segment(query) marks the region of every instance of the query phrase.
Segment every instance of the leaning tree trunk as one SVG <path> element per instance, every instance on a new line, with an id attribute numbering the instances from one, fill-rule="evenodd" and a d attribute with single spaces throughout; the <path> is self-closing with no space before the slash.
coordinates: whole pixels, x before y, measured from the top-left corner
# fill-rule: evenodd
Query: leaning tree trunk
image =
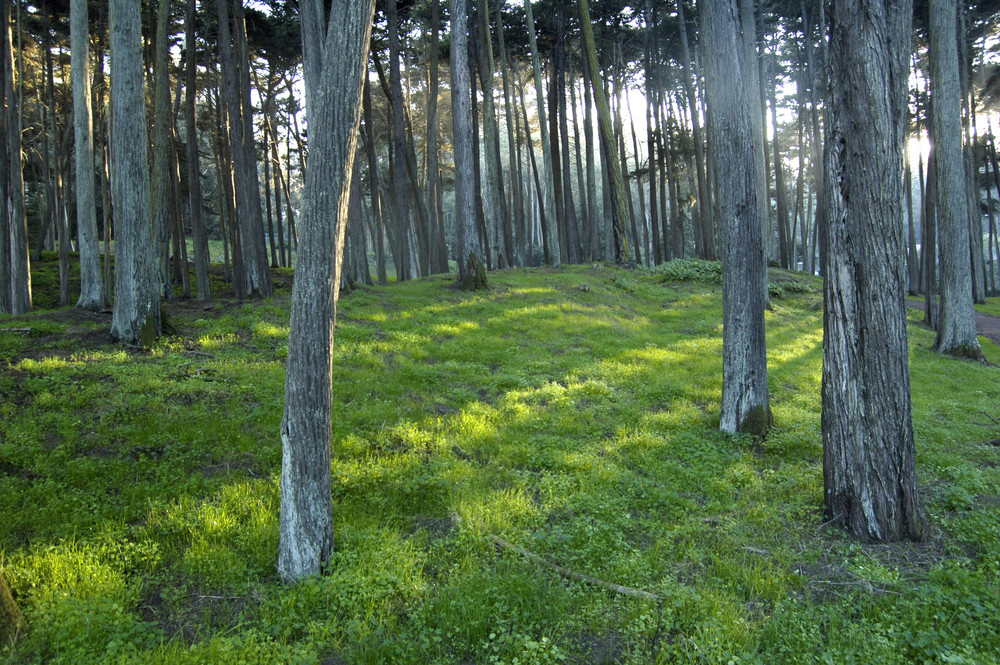
<path id="1" fill-rule="evenodd" d="M 968 358 L 981 358 L 982 354 L 977 336 L 972 286 L 968 203 L 962 145 L 958 72 L 957 25 L 957 0 L 930 0 L 930 62 L 933 97 L 932 110 L 933 133 L 936 144 L 936 152 L 941 270 L 941 309 L 935 348 L 940 352 Z"/>
<path id="2" fill-rule="evenodd" d="M 86 0 L 74 0 L 71 4 L 71 70 L 73 97 L 76 169 L 76 211 L 80 258 L 81 292 L 76 305 L 86 309 L 96 310 L 104 305 L 103 284 L 101 274 L 96 217 L 94 154 L 93 150 L 90 65 L 87 5 Z"/>
<path id="3" fill-rule="evenodd" d="M 601 78 L 596 52 L 596 48 L 588 5 L 588 0 L 578 0 L 578 5 L 582 29 L 583 46 L 591 78 L 591 84 L 598 116 L 599 139 L 608 169 L 608 176 L 611 187 L 611 225 L 615 246 L 615 262 L 629 264 L 632 260 L 625 233 L 625 223 L 628 213 L 624 192 L 624 187 L 614 137 L 608 100 Z"/>
<path id="4" fill-rule="evenodd" d="M 332 416 L 332 369 L 333 339 L 353 159 L 358 137 L 362 90 L 375 1 L 335 0 L 325 29 L 323 18 L 326 4 L 315 0 L 300 2 L 307 111 L 310 127 L 310 155 L 303 196 L 304 208 L 300 223 L 301 243 L 298 247 L 296 277 L 293 287 L 284 412 L 281 428 L 282 456 L 278 572 L 288 582 L 319 573 L 333 551 L 333 537 L 330 456 Z"/>
<path id="5" fill-rule="evenodd" d="M 131 0 L 110 0 L 111 48 L 111 93 L 110 108 L 114 123 L 110 137 L 110 149 L 112 200 L 116 222 L 114 310 L 109 340 L 127 344 L 149 346 L 160 333 L 160 313 L 157 264 L 149 218 L 149 175 L 147 157 L 147 130 L 142 62 L 141 8 Z"/>
<path id="6" fill-rule="evenodd" d="M 699 4 L 705 43 L 706 93 L 711 161 L 717 188 L 716 202 L 722 227 L 723 311 L 723 379 L 720 430 L 730 433 L 740 432 L 764 436 L 772 424 L 768 393 L 764 310 L 764 292 L 759 288 L 766 270 L 761 229 L 761 210 L 757 200 L 762 153 L 755 148 L 756 139 L 751 118 L 752 108 L 746 70 L 752 63 L 742 62 L 739 15 L 735 0 L 703 0 Z"/>
<path id="7" fill-rule="evenodd" d="M 867 541 L 921 540 L 927 531 L 917 489 L 910 399 L 905 304 L 905 248 L 902 213 L 902 146 L 898 129 L 906 114 L 906 61 L 911 39 L 912 0 L 842 0 L 834 4 L 830 44 L 831 85 L 827 116 L 824 266 L 825 281 L 824 354 L 822 381 L 822 431 L 824 450 L 824 496 L 827 519 L 847 527 L 855 537 Z"/>
<path id="8" fill-rule="evenodd" d="M 535 88 L 535 96 L 543 155 L 543 171 L 541 179 L 544 193 L 545 211 L 543 218 L 545 226 L 545 236 L 548 240 L 548 249 L 546 255 L 546 262 L 553 266 L 559 265 L 561 261 L 553 185 L 555 181 L 552 163 L 552 154 L 544 100 L 545 99 L 541 75 L 541 70 L 531 0 L 526 0 L 525 8 L 529 42 L 532 55 L 532 65 Z"/>

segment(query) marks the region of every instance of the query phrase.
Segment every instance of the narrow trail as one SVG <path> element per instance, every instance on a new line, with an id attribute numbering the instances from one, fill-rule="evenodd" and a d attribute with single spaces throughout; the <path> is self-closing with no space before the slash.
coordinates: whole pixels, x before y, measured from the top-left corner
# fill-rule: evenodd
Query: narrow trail
<path id="1" fill-rule="evenodd" d="M 993 343 L 1000 345 L 1000 318 L 976 311 L 976 322 L 978 335 L 989 338 Z M 925 303 L 923 300 L 907 299 L 906 303 L 909 308 L 916 309 L 921 311 L 925 311 Z"/>

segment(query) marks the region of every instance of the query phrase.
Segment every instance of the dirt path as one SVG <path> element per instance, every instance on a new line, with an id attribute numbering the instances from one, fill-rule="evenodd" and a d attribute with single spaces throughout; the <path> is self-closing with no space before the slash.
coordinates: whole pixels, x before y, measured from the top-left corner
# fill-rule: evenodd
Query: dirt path
<path id="1" fill-rule="evenodd" d="M 1000 345 L 1000 318 L 976 311 L 976 322 L 978 335 L 989 338 L 994 343 Z M 925 304 L 924 300 L 907 299 L 907 306 L 912 309 L 925 310 Z"/>

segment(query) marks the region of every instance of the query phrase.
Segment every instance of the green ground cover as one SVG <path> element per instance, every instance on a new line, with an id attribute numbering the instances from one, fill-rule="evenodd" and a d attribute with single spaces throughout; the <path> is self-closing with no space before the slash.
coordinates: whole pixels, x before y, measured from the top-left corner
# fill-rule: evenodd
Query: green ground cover
<path id="1" fill-rule="evenodd" d="M 688 261 L 647 272 L 600 265 L 493 272 L 490 292 L 460 294 L 444 276 L 346 293 L 341 300 L 334 373 L 333 483 L 337 549 L 326 576 L 286 587 L 275 572 L 284 368 L 288 336 L 289 274 L 281 273 L 279 294 L 266 302 L 169 303 L 178 332 L 145 352 L 105 344 L 110 315 L 58 310 L 0 321 L 0 565 L 26 617 L 27 630 L 0 658 L 15 663 L 551 663 L 987 663 L 1000 661 L 1000 384 L 996 367 L 942 358 L 929 350 L 934 335 L 909 317 L 918 472 L 933 534 L 927 543 L 868 547 L 823 524 L 820 424 L 821 296 L 819 280 L 773 270 L 768 328 L 770 382 L 776 429 L 765 442 L 717 433 L 721 377 L 721 303 L 716 266 Z M 629 597 L 565 577 L 497 544 L 499 538 L 570 570 L 661 596 L 658 600 Z M 983 339 L 985 357 L 1000 363 L 1000 349 Z"/>

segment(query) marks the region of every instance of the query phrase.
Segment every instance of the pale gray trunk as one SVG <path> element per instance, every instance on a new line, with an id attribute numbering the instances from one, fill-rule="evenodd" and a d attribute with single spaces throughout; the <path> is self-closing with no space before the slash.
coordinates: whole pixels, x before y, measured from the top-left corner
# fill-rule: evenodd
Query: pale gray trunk
<path id="1" fill-rule="evenodd" d="M 162 294 L 167 298 L 173 297 L 169 263 L 171 218 L 172 213 L 169 195 L 169 142 L 170 106 L 169 75 L 168 69 L 169 55 L 168 32 L 170 17 L 170 0 L 159 0 L 158 6 L 154 70 L 153 169 L 151 175 L 151 196 L 150 211 L 152 216 L 153 232 L 158 252 L 159 282 Z"/>
<path id="2" fill-rule="evenodd" d="M 210 260 L 206 228 L 202 214 L 201 176 L 198 145 L 199 138 L 196 121 L 196 76 L 197 72 L 195 40 L 196 36 L 196 0 L 187 0 L 186 33 L 186 115 L 186 138 L 187 174 L 191 223 L 193 232 L 194 258 L 198 300 L 210 300 L 211 294 L 208 268 Z"/>
<path id="3" fill-rule="evenodd" d="M 76 177 L 76 214 L 80 257 L 81 291 L 76 306 L 92 310 L 98 309 L 104 305 L 103 284 L 101 275 L 96 216 L 95 179 L 92 127 L 91 87 L 88 16 L 86 0 L 73 0 L 71 4 L 71 66 L 74 118 Z"/>
<path id="4" fill-rule="evenodd" d="M 143 71 L 140 5 L 132 0 L 110 0 L 111 105 L 112 124 L 110 135 L 110 155 L 112 202 L 116 224 L 114 309 L 109 339 L 127 344 L 148 346 L 160 332 L 158 271 L 149 213 L 150 191 L 147 151 L 148 142 Z"/>
<path id="5" fill-rule="evenodd" d="M 720 430 L 729 433 L 741 432 L 764 436 L 772 423 L 768 392 L 764 312 L 765 300 L 760 285 L 766 273 L 761 232 L 761 209 L 757 199 L 759 191 L 759 171 L 762 167 L 762 153 L 755 149 L 756 137 L 752 123 L 752 105 L 750 95 L 755 89 L 746 84 L 746 62 L 742 62 L 739 17 L 736 0 L 701 0 L 699 4 L 705 51 L 707 116 L 709 146 L 713 156 L 711 163 L 717 188 L 715 201 L 722 229 L 723 307 L 723 379 Z"/>
<path id="6" fill-rule="evenodd" d="M 455 220 L 458 244 L 457 257 L 459 283 L 463 282 L 475 267 L 467 265 L 467 259 L 472 252 L 481 257 L 481 250 L 477 241 L 475 213 L 473 134 L 471 107 L 471 80 L 468 56 L 468 0 L 450 0 L 452 41 L 451 50 L 451 68 L 453 143 L 455 170 Z"/>
<path id="7" fill-rule="evenodd" d="M 932 120 L 936 151 L 939 220 L 941 310 L 935 347 L 938 352 L 979 359 L 982 355 L 977 337 L 972 288 L 972 271 L 970 251 L 968 202 L 963 158 L 958 74 L 957 23 L 957 0 L 930 0 L 930 63 L 932 95 Z"/>
<path id="8" fill-rule="evenodd" d="M 310 151 L 299 229 L 301 235 L 292 298 L 284 412 L 281 428 L 282 454 L 278 573 L 288 583 L 320 572 L 332 553 L 333 539 L 330 452 L 332 416 L 332 355 L 339 282 L 353 160 L 358 136 L 362 82 L 365 72 L 375 1 L 334 0 L 329 21 L 324 21 L 325 1 L 304 0 L 300 2 L 307 111 L 310 129 Z"/>
<path id="9" fill-rule="evenodd" d="M 483 106 L 482 113 L 484 133 L 483 140 L 486 164 L 486 180 L 484 184 L 486 198 L 487 226 L 496 233 L 494 249 L 498 258 L 498 267 L 508 267 L 513 263 L 512 248 L 513 243 L 511 222 L 503 192 L 502 171 L 500 167 L 500 155 L 499 132 L 494 95 L 494 73 L 495 63 L 488 17 L 488 0 L 477 0 L 477 19 L 479 27 L 479 71 L 483 93 Z"/>
<path id="10" fill-rule="evenodd" d="M 397 279 L 401 281 L 409 279 L 417 273 L 412 272 L 411 246 L 409 241 L 410 213 L 406 179 L 406 141 L 402 90 L 399 61 L 399 27 L 396 4 L 399 0 L 387 0 L 385 5 L 387 17 L 387 29 L 389 45 L 389 77 L 391 89 L 392 139 L 393 152 L 392 173 L 393 196 L 396 225 L 395 231 L 396 245 L 393 252 L 397 267 Z"/>
<path id="11" fill-rule="evenodd" d="M 834 4 L 830 42 L 830 92 L 827 115 L 824 267 L 825 279 L 824 356 L 822 383 L 825 509 L 828 520 L 847 527 L 854 536 L 865 541 L 921 540 L 927 531 L 917 489 L 911 416 L 905 304 L 905 249 L 902 201 L 902 154 L 899 129 L 906 112 L 905 84 L 907 69 L 899 66 L 898 50 L 910 51 L 912 0 L 843 0 Z"/>
<path id="12" fill-rule="evenodd" d="M 10 280 L 10 312 L 16 315 L 28 312 L 31 308 L 31 290 L 30 261 L 28 251 L 22 161 L 20 107 L 21 101 L 19 91 L 15 88 L 13 48 L 10 17 L 11 3 L 4 1 L 0 16 L 0 36 L 4 40 L 0 46 L 3 58 L 4 100 L 5 104 L 4 137 L 7 143 L 7 165 L 6 215 L 8 219 Z"/>
<path id="13" fill-rule="evenodd" d="M 529 43 L 532 55 L 532 65 L 535 88 L 537 111 L 543 155 L 543 167 L 542 180 L 545 204 L 545 211 L 542 215 L 546 228 L 546 237 L 548 241 L 548 252 L 546 259 L 551 266 L 560 265 L 560 249 L 553 184 L 555 180 L 552 161 L 551 146 L 544 100 L 545 98 L 541 75 L 541 70 L 531 0 L 526 0 L 525 5 Z"/>

